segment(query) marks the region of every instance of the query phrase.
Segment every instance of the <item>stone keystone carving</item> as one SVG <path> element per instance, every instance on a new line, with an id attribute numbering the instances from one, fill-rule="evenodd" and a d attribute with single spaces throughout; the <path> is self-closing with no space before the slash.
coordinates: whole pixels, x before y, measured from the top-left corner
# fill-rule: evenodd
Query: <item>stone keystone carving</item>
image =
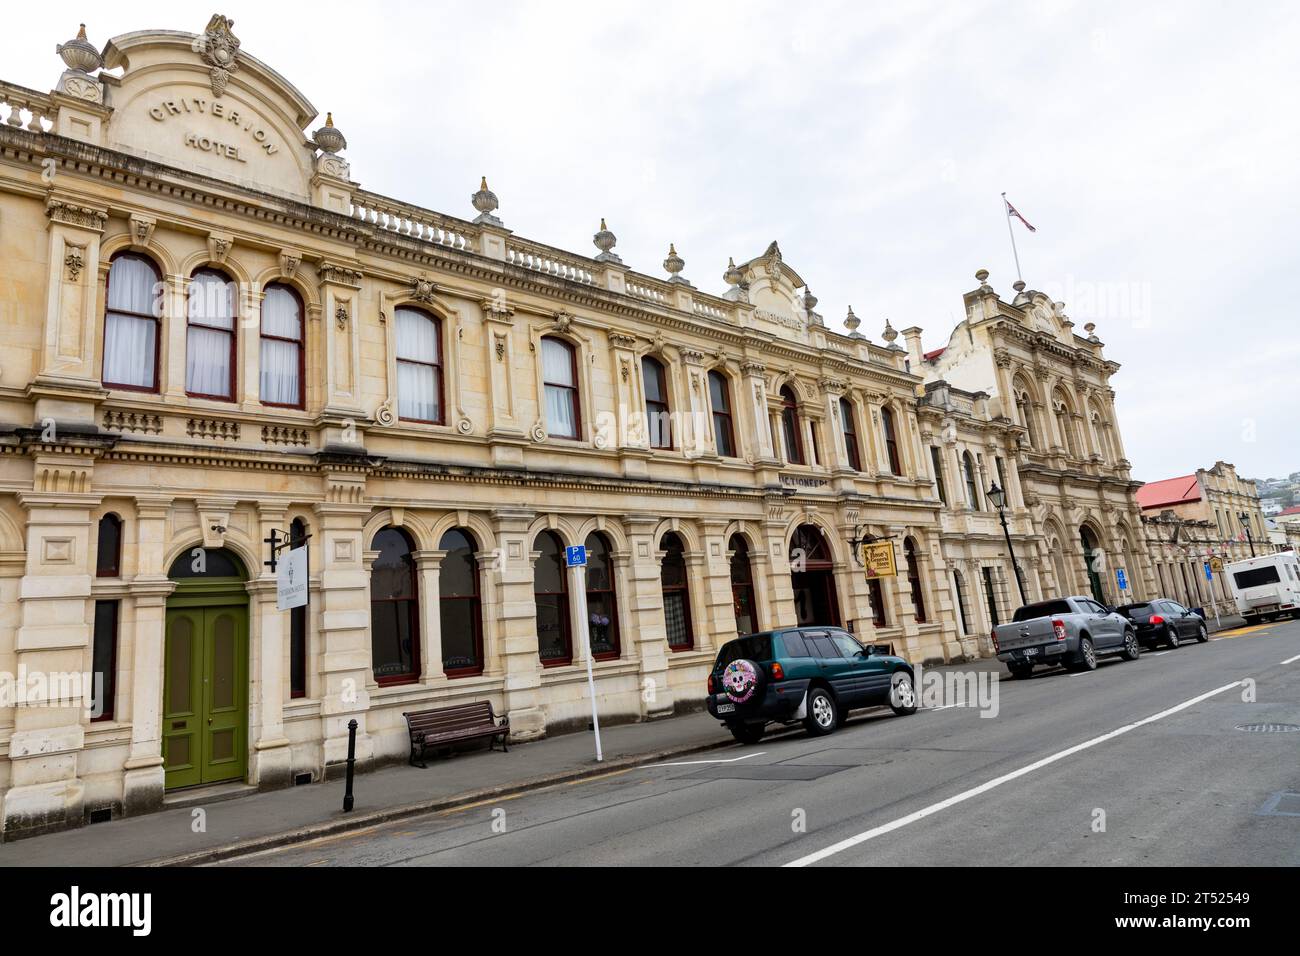
<path id="1" fill-rule="evenodd" d="M 239 65 L 237 61 L 240 45 L 239 39 L 232 32 L 234 21 L 220 14 L 214 14 L 203 34 L 195 38 L 194 49 L 210 67 L 210 81 L 213 95 L 219 97 L 224 93 L 231 73 L 237 70 Z"/>
<path id="2" fill-rule="evenodd" d="M 433 304 L 437 288 L 435 283 L 424 277 L 420 276 L 412 279 L 412 286 L 411 297 L 416 301 L 428 304 Z"/>

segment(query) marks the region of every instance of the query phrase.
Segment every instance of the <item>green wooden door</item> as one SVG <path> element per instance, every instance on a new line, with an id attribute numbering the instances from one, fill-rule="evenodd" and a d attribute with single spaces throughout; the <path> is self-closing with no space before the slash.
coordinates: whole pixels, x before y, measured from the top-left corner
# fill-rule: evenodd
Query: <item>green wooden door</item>
<path id="1" fill-rule="evenodd" d="M 167 789 L 240 779 L 245 775 L 247 728 L 247 607 L 238 603 L 212 606 L 168 607 L 166 635 L 163 722 L 163 752 Z"/>

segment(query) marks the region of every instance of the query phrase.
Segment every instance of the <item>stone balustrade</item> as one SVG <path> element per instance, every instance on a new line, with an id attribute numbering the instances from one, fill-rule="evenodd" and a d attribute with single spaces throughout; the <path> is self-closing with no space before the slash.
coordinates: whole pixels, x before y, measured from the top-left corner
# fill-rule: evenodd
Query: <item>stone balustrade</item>
<path id="1" fill-rule="evenodd" d="M 405 237 L 460 251 L 474 251 L 477 247 L 477 230 L 472 224 L 429 210 L 364 191 L 358 191 L 352 194 L 352 217 L 379 229 L 389 231 Z"/>
<path id="2" fill-rule="evenodd" d="M 587 285 L 594 285 L 593 262 L 546 246 L 512 238 L 506 244 L 506 261 L 513 265 Z"/>
<path id="3" fill-rule="evenodd" d="M 8 109 L 8 113 L 5 124 L 11 127 L 23 128 L 35 133 L 45 132 L 52 128 L 56 110 L 49 95 L 40 93 L 14 84 L 0 82 L 0 110 Z M 25 111 L 29 115 L 25 125 L 22 116 Z"/>

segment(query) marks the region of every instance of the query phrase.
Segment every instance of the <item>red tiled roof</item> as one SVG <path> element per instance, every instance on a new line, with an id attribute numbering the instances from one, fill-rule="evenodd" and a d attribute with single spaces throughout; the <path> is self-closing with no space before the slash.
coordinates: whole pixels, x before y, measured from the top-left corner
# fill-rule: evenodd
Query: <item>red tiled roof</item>
<path id="1" fill-rule="evenodd" d="M 1196 474 L 1149 483 L 1137 490 L 1136 497 L 1141 508 L 1149 509 L 1199 501 L 1201 497 Z"/>
<path id="2" fill-rule="evenodd" d="M 1279 512 L 1275 517 L 1289 516 L 1294 515 L 1300 515 L 1300 506 L 1292 506 Z"/>
<path id="3" fill-rule="evenodd" d="M 933 361 L 942 355 L 946 350 L 946 346 L 929 352 L 923 353 L 923 357 L 925 361 Z"/>

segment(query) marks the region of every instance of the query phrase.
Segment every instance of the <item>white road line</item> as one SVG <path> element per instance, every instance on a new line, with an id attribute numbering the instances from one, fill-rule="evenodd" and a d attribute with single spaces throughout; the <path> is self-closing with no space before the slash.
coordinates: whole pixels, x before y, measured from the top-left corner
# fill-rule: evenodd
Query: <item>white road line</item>
<path id="1" fill-rule="evenodd" d="M 762 755 L 766 752 L 756 752 L 729 759 L 701 760 L 652 764 L 647 766 L 654 767 L 687 766 L 717 764 L 727 764 Z"/>
<path id="2" fill-rule="evenodd" d="M 1149 652 L 1148 656 L 1155 657 L 1163 656 L 1169 653 L 1167 650 L 1162 652 Z"/>
<path id="3" fill-rule="evenodd" d="M 1281 662 L 1282 666 L 1300 661 L 1300 654 L 1295 656 Z"/>
<path id="4" fill-rule="evenodd" d="M 883 825 L 848 838 L 823 849 L 787 863 L 785 867 L 803 867 L 815 863 L 966 801 L 1070 756 L 1120 736 L 1145 725 L 1158 721 L 1241 685 L 1240 680 L 1195 697 L 1166 710 L 1053 754 L 1031 764 Z"/>

